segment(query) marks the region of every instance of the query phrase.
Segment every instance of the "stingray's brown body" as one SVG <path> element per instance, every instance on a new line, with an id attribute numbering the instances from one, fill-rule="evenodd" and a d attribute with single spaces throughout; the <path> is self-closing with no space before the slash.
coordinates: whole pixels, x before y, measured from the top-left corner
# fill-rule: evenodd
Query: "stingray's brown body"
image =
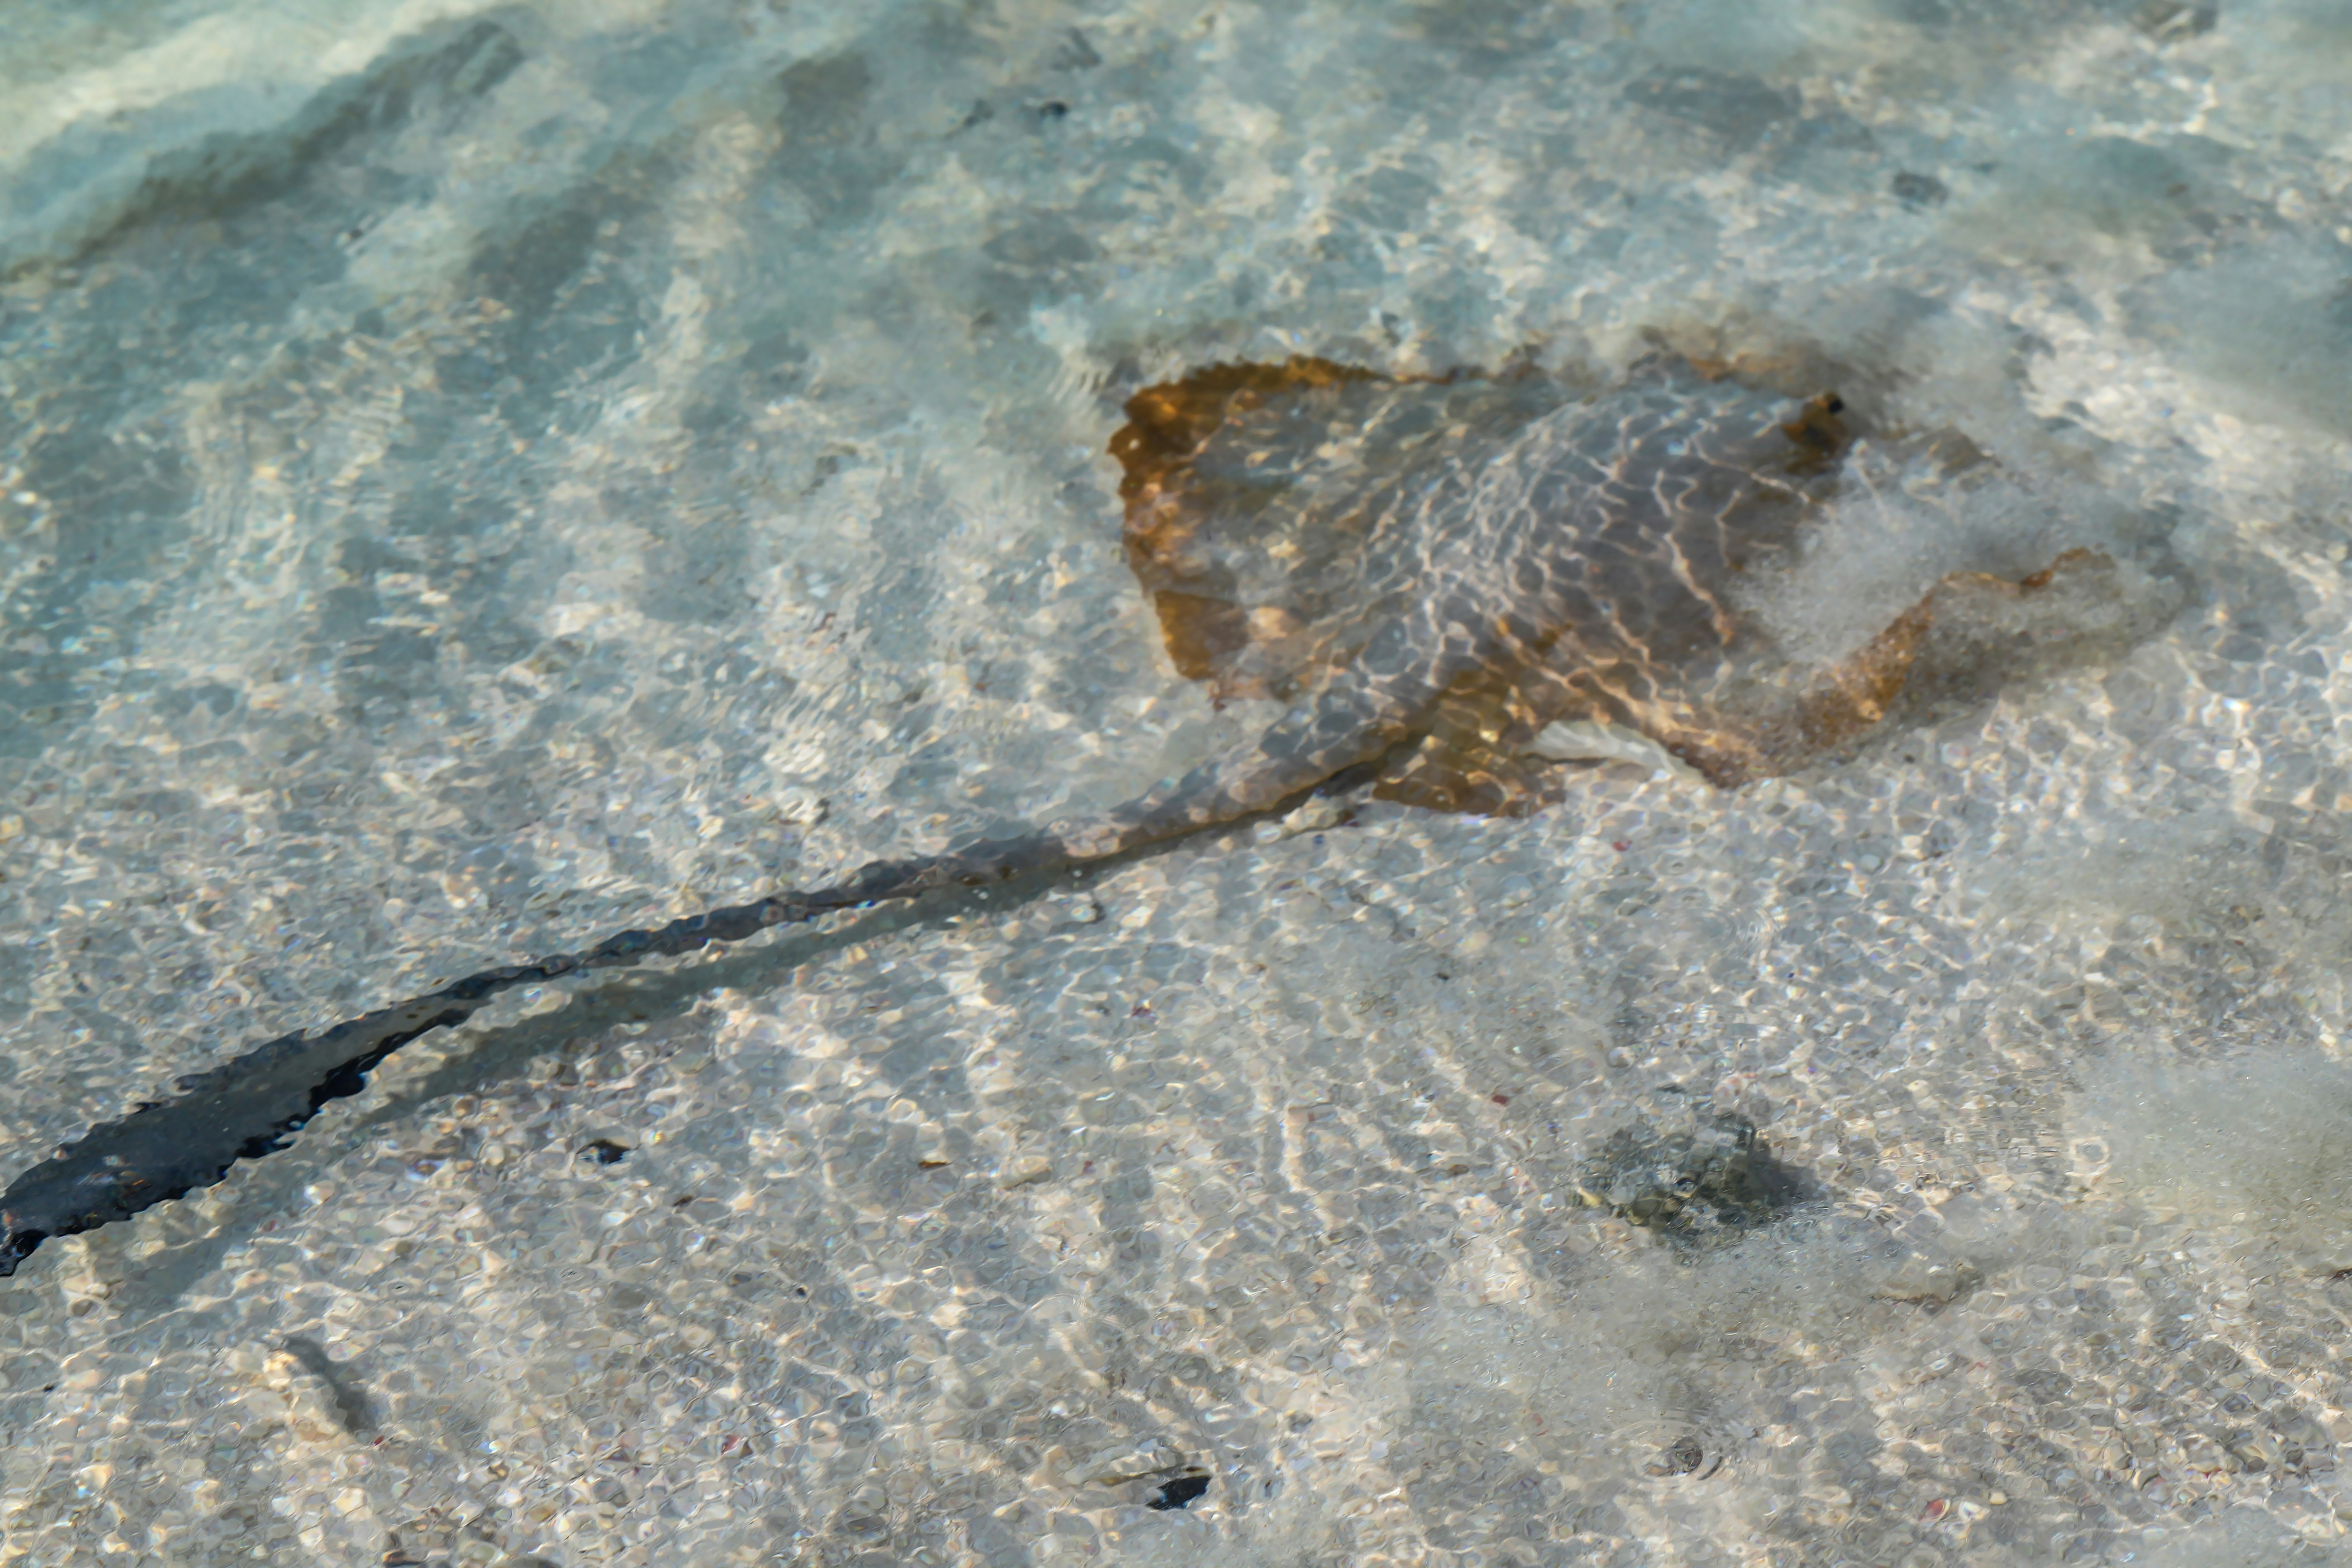
<path id="1" fill-rule="evenodd" d="M 1331 727 L 1375 730 L 1393 756 L 1379 787 L 1382 795 L 1439 809 L 1502 812 L 1524 808 L 1539 791 L 1519 757 L 1538 731 L 1558 719 L 1599 721 L 1642 731 L 1725 787 L 1780 771 L 1874 722 L 1901 682 L 1929 613 L 1920 605 L 1842 668 L 1800 668 L 1739 610 L 1739 579 L 1793 547 L 1807 516 L 1833 488 L 1847 434 L 1833 394 L 1802 405 L 1676 360 L 1656 360 L 1609 392 L 1575 398 L 1545 376 L 1389 382 L 1309 360 L 1237 374 L 1226 366 L 1137 397 L 1114 447 L 1126 459 L 1129 561 L 1154 598 L 1179 667 L 1223 695 L 1292 695 L 1318 711 L 1316 751 L 1337 742 Z"/>
<path id="2" fill-rule="evenodd" d="M 865 868 L 845 882 L 621 933 L 583 952 L 490 969 L 315 1035 L 288 1035 L 179 1086 L 179 1096 L 97 1129 L 0 1192 L 0 1275 L 47 1236 L 87 1230 L 218 1179 L 235 1160 L 269 1152 L 329 1099 L 357 1091 L 366 1071 L 408 1038 L 465 1019 L 501 991 L 571 973 L 688 952 L 858 904 L 1065 868 L 1245 817 L 1366 765 L 1388 797 L 1445 809 L 1511 813 L 1541 798 L 1547 775 L 1522 759 L 1528 742 L 1555 720 L 1596 720 L 1640 731 L 1722 786 L 1784 771 L 1875 724 L 1904 684 L 1944 595 L 2030 593 L 2048 579 L 1948 578 L 1857 651 L 1824 668 L 1792 659 L 1742 607 L 1742 577 L 1797 543 L 1809 516 L 1835 488 L 1845 435 L 1833 397 L 1805 403 L 1678 360 L 1652 362 L 1610 390 L 1584 395 L 1538 375 L 1412 381 L 1298 359 L 1279 366 L 1222 365 L 1137 395 L 1112 447 L 1124 467 L 1129 558 L 1155 603 L 1177 668 L 1224 697 L 1276 697 L 1291 708 L 1254 742 L 1101 816 Z"/>

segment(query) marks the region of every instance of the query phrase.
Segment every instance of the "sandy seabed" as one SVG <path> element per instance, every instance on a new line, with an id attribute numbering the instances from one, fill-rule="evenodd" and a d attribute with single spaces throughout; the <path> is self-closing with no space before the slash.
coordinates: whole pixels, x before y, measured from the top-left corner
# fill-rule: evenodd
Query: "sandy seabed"
<path id="1" fill-rule="evenodd" d="M 1915 691 L 1882 728 L 1795 775 L 1724 793 L 1631 763 L 1579 769 L 1559 805 L 1516 821 L 1322 805 L 1045 889 L 866 914 L 688 963 L 548 986 L 409 1047 L 279 1152 L 137 1220 L 47 1244 L 0 1291 L 0 1563 L 1650 1564 L 2291 1563 L 2345 1556 L 2352 1313 L 2352 1068 L 2345 1062 L 2352 466 L 2352 20 L 2327 0 L 1752 0 L 1744 4 L 205 4 L 112 10 L 42 3 L 12 12 L 0 86 L 0 1167 L 8 1172 L 270 1034 L 327 1024 L 478 966 L 1127 797 L 1264 727 L 1272 703 L 1215 705 L 1171 669 L 1118 551 L 1118 469 L 1103 449 L 1129 393 L 1196 365 L 1309 353 L 1403 375 L 1533 360 L 1601 384 L 1648 353 L 1821 354 L 1898 425 L 1960 430 L 1990 460 L 1958 490 L 1862 465 L 1811 547 L 1757 587 L 1759 612 L 1834 653 L 1951 571 L 2022 572 L 2086 543 L 2167 587 L 2167 614 L 2092 649 Z M 1612 1136 L 1736 1116 L 1805 1194 L 1738 1241 L 1686 1245 L 1579 1200 Z"/>

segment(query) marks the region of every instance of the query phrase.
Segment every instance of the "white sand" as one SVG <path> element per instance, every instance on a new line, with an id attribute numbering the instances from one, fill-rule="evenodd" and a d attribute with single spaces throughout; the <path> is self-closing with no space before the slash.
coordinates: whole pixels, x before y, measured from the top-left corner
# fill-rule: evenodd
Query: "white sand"
<path id="1" fill-rule="evenodd" d="M 4 68 L 26 110 L 0 152 L 0 1143 L 6 1173 L 199 1067 L 477 966 L 1133 793 L 1263 723 L 1176 679 L 1116 549 L 1118 399 L 1183 366 L 1306 352 L 1403 372 L 1537 357 L 1603 377 L 1645 348 L 1827 351 L 1895 420 L 1960 428 L 1998 462 L 1976 490 L 1862 493 L 1759 603 L 1832 651 L 1946 570 L 2027 570 L 2077 542 L 2174 574 L 2187 607 L 2139 644 L 1918 706 L 1849 757 L 1727 796 L 1634 764 L 1588 769 L 1564 807 L 1511 823 L 1370 809 L 1352 826 L 1208 839 L 1035 901 L 870 917 L 688 966 L 537 993 L 409 1048 L 280 1153 L 133 1222 L 46 1246 L 0 1292 L 0 1563 L 1742 1564 L 2308 1562 L 2337 1550 L 2352 1299 L 2345 1144 L 2347 561 L 2352 34 L 2335 4 L 2011 3 L 837 5 L 183 6 L 124 16 L 39 0 Z M 1824 1202 L 1696 1262 L 1574 1201 L 1577 1163 L 1672 1087 L 1755 1120 Z M 1176 1466 L 1211 1478 L 1189 1510 L 1144 1508 Z"/>

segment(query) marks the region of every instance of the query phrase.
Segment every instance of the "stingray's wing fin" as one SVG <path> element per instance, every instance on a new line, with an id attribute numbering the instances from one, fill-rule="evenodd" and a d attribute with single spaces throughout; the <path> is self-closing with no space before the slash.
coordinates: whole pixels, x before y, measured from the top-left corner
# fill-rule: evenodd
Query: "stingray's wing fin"
<path id="1" fill-rule="evenodd" d="M 1855 740 L 1884 719 L 1901 693 L 1933 622 L 1935 596 L 1932 593 L 1906 610 L 1860 649 L 1825 667 L 1781 664 L 1766 670 L 1744 670 L 1730 692 L 1686 702 L 1672 714 L 1660 714 L 1639 727 L 1715 784 L 1727 788 L 1793 771 L 1818 754 Z"/>
<path id="2" fill-rule="evenodd" d="M 1399 597 L 1416 587 L 1402 566 L 1416 552 L 1431 487 L 1463 481 L 1463 457 L 1509 435 L 1570 395 L 1557 382 L 1533 375 L 1393 377 L 1303 355 L 1279 363 L 1219 363 L 1136 393 L 1108 448 L 1121 465 L 1126 558 L 1154 605 L 1172 664 L 1221 698 L 1291 694 L 1311 689 L 1346 665 L 1370 635 L 1402 613 Z"/>
<path id="3" fill-rule="evenodd" d="M 1662 710 L 1636 720 L 1640 727 L 1716 784 L 1727 787 L 1794 771 L 1821 754 L 1853 743 L 1880 723 L 1916 684 L 1975 693 L 2049 654 L 2086 654 L 2100 641 L 2128 642 L 2133 628 L 2120 624 L 2143 615 L 2153 599 L 2130 593 L 2111 556 L 2077 548 L 2062 553 L 2047 567 L 2015 580 L 1980 572 L 1945 576 L 1859 649 L 1826 665 L 1808 665 L 1754 655 L 1703 694 L 1690 694 L 1671 712 Z"/>

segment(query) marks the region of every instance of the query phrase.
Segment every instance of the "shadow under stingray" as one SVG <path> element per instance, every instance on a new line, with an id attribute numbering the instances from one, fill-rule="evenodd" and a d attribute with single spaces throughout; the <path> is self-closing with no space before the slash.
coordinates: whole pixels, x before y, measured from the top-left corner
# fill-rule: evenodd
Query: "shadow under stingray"
<path id="1" fill-rule="evenodd" d="M 469 1045 L 381 1097 L 362 1113 L 312 1127 L 279 1158 L 258 1163 L 239 1176 L 242 1200 L 233 1216 L 208 1233 L 157 1248 L 112 1293 L 118 1309 L 141 1317 L 168 1310 L 262 1226 L 291 1210 L 303 1188 L 386 1130 L 411 1125 L 431 1106 L 459 1095 L 483 1093 L 522 1075 L 533 1060 L 627 1024 L 665 1022 L 687 1016 L 701 997 L 723 989 L 756 993 L 776 989 L 796 971 L 854 946 L 982 910 L 999 914 L 1071 886 L 1083 886 L 1101 872 L 1197 846 L 1170 842 L 1141 847 L 1109 862 L 1020 877 L 985 889 L 949 889 L 923 901 L 878 906 L 835 926 L 794 932 L 698 962 L 690 959 L 673 968 L 614 975 L 571 990 L 563 1006 L 479 1031 Z"/>

